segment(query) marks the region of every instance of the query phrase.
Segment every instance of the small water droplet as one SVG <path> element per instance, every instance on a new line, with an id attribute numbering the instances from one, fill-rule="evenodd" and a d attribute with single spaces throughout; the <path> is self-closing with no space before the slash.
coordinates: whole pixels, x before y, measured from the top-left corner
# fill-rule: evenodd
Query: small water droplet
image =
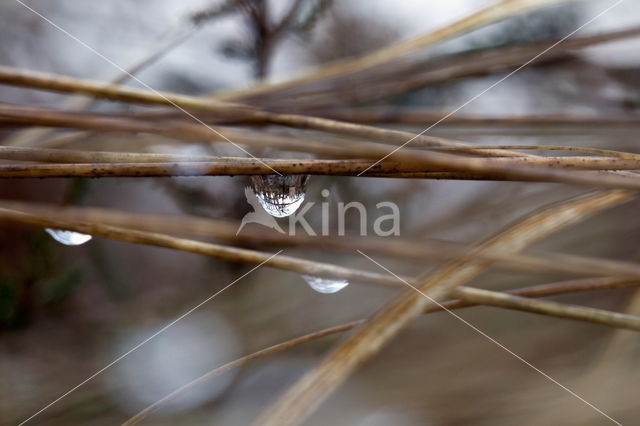
<path id="1" fill-rule="evenodd" d="M 326 294 L 336 293 L 346 287 L 349 283 L 347 280 L 317 277 L 309 275 L 302 275 L 302 277 L 309 285 L 313 289 L 318 292 Z"/>
<path id="2" fill-rule="evenodd" d="M 294 213 L 300 206 L 304 200 L 308 175 L 253 175 L 251 179 L 252 188 L 260 203 L 267 213 L 275 217 L 285 217 Z"/>
<path id="3" fill-rule="evenodd" d="M 51 235 L 54 239 L 62 244 L 72 246 L 80 245 L 85 243 L 92 239 L 91 235 L 65 230 L 46 228 L 45 227 L 45 231 Z"/>

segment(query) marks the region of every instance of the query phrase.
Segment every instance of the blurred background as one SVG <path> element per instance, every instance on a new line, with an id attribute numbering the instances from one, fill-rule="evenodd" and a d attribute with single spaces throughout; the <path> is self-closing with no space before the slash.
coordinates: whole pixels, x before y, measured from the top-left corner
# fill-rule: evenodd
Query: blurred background
<path id="1" fill-rule="evenodd" d="M 176 251 L 96 238 L 77 248 L 59 244 L 42 230 L 0 223 L 0 424 L 18 424 L 178 316 L 248 271 L 252 267 Z M 291 1 L 150 0 L 89 2 L 44 0 L 31 3 L 37 11 L 127 70 L 154 51 L 162 55 L 136 75 L 153 89 L 198 95 L 247 87 L 262 79 L 279 82 L 321 63 L 355 57 L 389 44 L 431 31 L 492 2 L 475 0 L 427 1 L 309 0 L 284 33 L 265 42 L 264 27 L 281 20 L 291 6 Z M 601 425 L 607 419 L 445 312 L 417 319 L 378 356 L 366 364 L 306 422 L 310 425 L 453 425 L 540 424 Z M 117 425 L 154 401 L 209 370 L 253 351 L 315 330 L 366 317 L 392 297 L 397 290 L 354 283 L 336 294 L 315 293 L 298 274 L 261 268 L 31 421 L 42 425 Z M 472 243 L 495 232 L 527 212 L 586 190 L 561 184 L 363 178 L 311 176 L 306 201 L 322 202 L 321 189 L 330 189 L 332 203 L 360 201 L 373 213 L 378 202 L 393 201 L 401 208 L 401 236 Z M 633 425 L 639 415 L 635 392 L 640 384 L 637 336 L 632 332 L 488 307 L 474 307 L 458 314 L 622 423 Z M 499 117 L 579 114 L 596 117 L 638 114 L 640 98 L 640 40 L 632 38 L 575 51 L 522 70 L 477 99 L 459 113 Z M 250 209 L 242 190 L 250 183 L 247 177 L 201 177 L 195 178 L 1 179 L 0 198 L 110 208 L 134 212 L 184 214 L 239 221 Z M 246 425 L 343 337 L 339 335 L 302 345 L 233 370 L 187 393 L 145 420 L 144 424 Z M 0 1 L 0 64 L 102 81 L 113 80 L 119 71 L 15 1 Z M 560 39 L 606 8 L 608 1 L 576 1 L 503 21 L 441 44 L 400 63 L 428 67 L 445 57 L 523 43 Z M 480 144 L 569 145 L 637 152 L 637 126 L 527 126 L 507 127 L 442 125 L 428 133 Z M 416 107 L 442 114 L 452 110 L 507 74 L 500 70 L 386 95 L 375 95 L 377 82 L 356 76 L 346 83 L 359 93 L 335 91 L 322 108 L 353 106 Z M 533 249 L 639 261 L 638 200 L 604 212 L 547 240 Z M 566 275 L 541 271 L 526 274 L 493 270 L 470 284 L 500 290 L 569 279 Z M 640 4 L 627 0 L 577 33 L 577 37 L 640 26 Z M 62 108 L 70 107 L 68 96 L 0 85 L 1 102 Z M 152 152 L 242 155 L 235 147 L 157 138 L 146 142 Z M 562 301 L 621 311 L 632 307 L 633 289 L 556 297 Z M 363 257 L 314 248 L 287 248 L 287 254 L 381 273 Z M 70 140 L 64 147 L 80 149 L 135 150 L 117 133 Z M 417 275 L 438 266 L 438 261 L 427 259 L 421 263 L 385 258 L 384 264 L 398 274 Z M 99 101 L 94 111 L 127 113 L 131 106 Z M 347 235 L 358 236 L 360 223 L 356 214 L 347 217 Z M 295 114 L 302 97 L 272 106 Z M 19 130 L 0 128 L 2 140 L 17 137 Z M 394 126 L 417 134 L 427 124 Z M 316 229 L 321 228 L 318 210 L 306 216 Z M 270 150 L 255 155 L 297 156 Z M 275 247 L 247 244 L 252 248 L 273 252 Z M 288 130 L 285 135 L 304 138 L 303 131 Z M 284 131 L 264 127 L 259 131 L 281 135 Z M 236 3 L 252 3 L 254 7 L 229 7 Z M 331 216 L 332 234 L 338 222 Z"/>

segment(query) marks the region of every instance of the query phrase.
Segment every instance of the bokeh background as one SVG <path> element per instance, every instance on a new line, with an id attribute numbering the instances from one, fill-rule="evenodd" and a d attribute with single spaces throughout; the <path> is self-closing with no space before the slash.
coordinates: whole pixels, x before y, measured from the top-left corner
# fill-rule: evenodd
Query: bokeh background
<path id="1" fill-rule="evenodd" d="M 0 224 L 0 424 L 16 424 L 61 395 L 176 317 L 251 269 L 247 266 L 180 252 L 95 238 L 79 248 L 60 245 L 39 229 Z M 601 425 L 607 419 L 445 312 L 419 318 L 361 370 L 309 419 L 308 425 L 452 425 L 540 424 Z M 42 413 L 31 423 L 53 425 L 116 425 L 174 389 L 205 372 L 245 354 L 311 331 L 368 316 L 392 296 L 396 290 L 354 283 L 339 293 L 328 295 L 313 292 L 298 275 L 262 267 L 176 325 Z M 491 2 L 475 0 L 427 1 L 309 1 L 310 7 L 325 7 L 305 28 L 286 34 L 265 60 L 259 58 L 255 25 L 240 12 L 209 20 L 137 76 L 154 89 L 197 95 L 248 86 L 261 76 L 278 81 L 317 64 L 351 57 L 432 30 Z M 638 422 L 637 390 L 640 385 L 637 336 L 633 332 L 484 307 L 461 310 L 460 315 L 622 423 Z M 330 189 L 332 202 L 361 201 L 376 215 L 375 203 L 392 200 L 401 207 L 401 236 L 471 243 L 487 236 L 529 211 L 586 190 L 559 184 L 384 179 L 312 176 L 306 200 L 322 202 L 321 189 Z M 637 115 L 640 98 L 640 40 L 632 39 L 581 50 L 552 63 L 523 69 L 463 109 L 460 113 L 511 116 L 547 114 Z M 205 177 L 197 178 L 0 180 L 0 198 L 115 208 L 135 212 L 183 214 L 238 220 L 250 210 L 243 195 L 248 177 Z M 188 29 L 192 16 L 214 9 L 221 3 L 209 0 L 155 0 L 86 2 L 45 0 L 29 3 L 38 11 L 124 68 Z M 195 389 L 146 420 L 145 424 L 248 425 L 279 394 L 319 360 L 342 337 L 336 336 L 300 346 L 239 368 Z M 106 81 L 119 74 L 115 68 L 13 0 L 0 1 L 0 64 Z M 446 42 L 420 55 L 420 60 L 487 47 L 555 39 L 566 35 L 609 5 L 602 1 L 579 1 L 510 19 Z M 541 243 L 535 249 L 639 261 L 639 201 L 635 201 L 596 216 Z M 637 152 L 637 127 L 483 128 L 441 126 L 429 133 L 477 143 L 574 145 Z M 450 82 L 377 102 L 384 105 L 422 107 L 446 113 L 504 76 L 505 72 Z M 543 271 L 528 274 L 493 270 L 471 284 L 485 288 L 506 289 L 560 280 L 568 277 Z M 640 3 L 627 0 L 577 34 L 595 34 L 640 25 Z M 632 309 L 633 289 L 558 297 L 562 301 L 616 310 Z M 0 86 L 2 102 L 64 108 L 69 99 L 61 95 Z M 380 272 L 363 257 L 318 248 L 287 248 L 287 254 Z M 241 155 L 231 146 L 189 143 L 166 139 L 149 142 L 155 152 Z M 127 150 L 127 142 L 115 134 L 70 142 L 69 148 Z M 439 264 L 428 258 L 421 264 L 386 258 L 385 264 L 398 274 L 420 274 Z M 272 20 L 286 12 L 290 1 L 264 2 Z M 127 113 L 127 106 L 100 101 L 93 110 Z M 347 236 L 358 235 L 359 221 L 349 215 Z M 309 219 L 319 230 L 320 214 L 313 210 Z M 0 139 L 15 136 L 15 130 L 0 129 Z M 419 132 L 425 127 L 405 125 L 404 130 Z M 293 130 L 287 134 L 304 138 L 306 134 Z M 250 247 L 274 251 L 273 247 L 254 245 Z"/>

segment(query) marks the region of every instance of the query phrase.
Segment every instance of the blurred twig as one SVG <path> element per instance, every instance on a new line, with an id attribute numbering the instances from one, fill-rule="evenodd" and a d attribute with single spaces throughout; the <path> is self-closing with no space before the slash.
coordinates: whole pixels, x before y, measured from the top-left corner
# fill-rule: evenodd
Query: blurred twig
<path id="1" fill-rule="evenodd" d="M 439 127 L 449 126 L 490 127 L 534 127 L 538 129 L 542 127 L 601 127 L 640 126 L 640 116 L 634 115 L 618 115 L 614 116 L 554 114 L 516 116 L 484 115 L 472 115 L 456 114 L 439 123 Z M 330 118 L 335 120 L 366 124 L 377 123 L 411 125 L 425 127 L 438 122 L 447 112 L 412 108 L 392 107 L 380 107 L 345 109 L 334 109 L 324 112 L 319 112 L 323 117 Z"/>
<path id="2" fill-rule="evenodd" d="M 336 119 L 344 119 L 350 114 L 344 109 L 336 111 L 335 105 L 349 105 L 355 103 L 363 103 L 392 97 L 465 78 L 485 76 L 512 70 L 522 65 L 559 40 L 550 40 L 543 43 L 528 43 L 484 49 L 409 63 L 397 63 L 382 70 L 367 70 L 359 75 L 360 84 L 354 85 L 347 80 L 334 80 L 329 88 L 307 88 L 271 94 L 267 103 L 282 110 L 291 107 Z M 600 44 L 640 36 L 640 28 L 634 27 L 628 29 L 601 34 L 569 38 L 529 65 L 534 66 L 553 63 L 566 58 L 573 51 Z M 400 115 L 403 121 L 414 121 L 417 117 L 416 113 L 406 116 Z M 356 112 L 355 121 L 370 119 L 369 112 L 359 117 Z M 387 108 L 365 109 L 368 112 L 383 111 Z M 255 98 L 258 102 L 265 103 L 259 98 Z M 425 117 L 427 122 L 433 117 Z M 382 122 L 390 120 L 383 117 Z M 422 127 L 428 123 L 419 123 Z M 395 114 L 387 114 L 393 118 Z"/>
<path id="3" fill-rule="evenodd" d="M 194 13 L 190 16 L 190 20 L 196 25 L 201 25 L 210 21 L 239 11 L 240 2 L 237 0 L 223 0 L 221 4 L 217 4 L 214 6 Z"/>
<path id="4" fill-rule="evenodd" d="M 216 99 L 241 99 L 246 97 L 276 92 L 317 81 L 353 73 L 384 64 L 416 51 L 497 21 L 551 4 L 564 2 L 569 0 L 503 0 L 498 3 L 475 12 L 455 22 L 424 35 L 383 48 L 362 57 L 352 60 L 329 64 L 307 74 L 281 83 L 263 84 L 248 89 L 216 95 Z"/>
<path id="5" fill-rule="evenodd" d="M 224 116 L 237 115 L 249 110 L 249 107 L 215 100 L 209 100 L 190 96 L 137 89 L 114 84 L 79 79 L 46 73 L 31 71 L 4 66 L 0 66 L 0 83 L 36 89 L 66 93 L 77 93 L 116 101 L 158 105 L 177 105 L 183 108 L 195 108 L 204 109 Z"/>
<path id="6" fill-rule="evenodd" d="M 273 254 L 258 251 L 173 237 L 168 235 L 158 233 L 139 231 L 94 223 L 80 224 L 82 223 L 71 224 L 34 216 L 20 211 L 0 208 L 0 220 L 10 221 L 44 227 L 59 228 L 125 242 L 168 248 L 232 261 L 258 265 L 270 258 Z M 299 273 L 375 283 L 389 286 L 397 287 L 399 283 L 388 276 L 302 259 L 284 255 L 279 255 L 269 261 L 268 266 Z"/>

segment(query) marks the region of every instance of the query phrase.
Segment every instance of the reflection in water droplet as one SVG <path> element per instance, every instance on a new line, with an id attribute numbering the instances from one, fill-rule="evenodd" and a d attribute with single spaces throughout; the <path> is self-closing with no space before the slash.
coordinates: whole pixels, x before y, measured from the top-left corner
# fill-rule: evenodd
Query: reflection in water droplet
<path id="1" fill-rule="evenodd" d="M 56 229 L 46 228 L 45 231 L 51 235 L 55 240 L 65 245 L 74 246 L 83 244 L 87 242 L 92 239 L 91 235 L 71 231 Z"/>
<path id="2" fill-rule="evenodd" d="M 263 208 L 271 215 L 275 217 L 285 217 L 294 213 L 301 205 L 305 197 L 306 186 L 309 175 L 253 175 L 251 179 L 252 188 Z"/>
<path id="3" fill-rule="evenodd" d="M 307 275 L 302 275 L 302 278 L 309 284 L 311 288 L 318 292 L 326 294 L 336 293 L 346 287 L 350 283 L 346 280 L 325 278 Z"/>

